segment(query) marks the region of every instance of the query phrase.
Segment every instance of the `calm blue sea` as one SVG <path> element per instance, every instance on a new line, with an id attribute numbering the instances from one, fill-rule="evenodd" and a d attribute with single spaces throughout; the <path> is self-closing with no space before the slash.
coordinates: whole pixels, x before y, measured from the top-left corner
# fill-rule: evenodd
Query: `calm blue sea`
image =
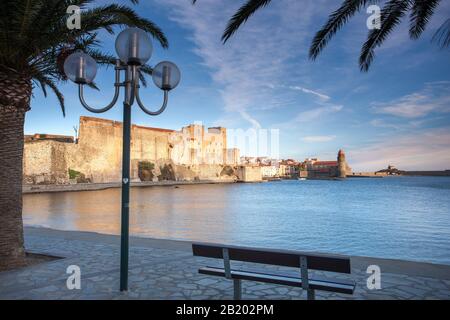
<path id="1" fill-rule="evenodd" d="M 130 225 L 132 234 L 147 237 L 188 240 L 335 253 L 354 255 L 391 258 L 450 264 L 450 177 L 393 177 L 380 179 L 349 179 L 342 181 L 311 180 L 303 181 L 287 181 L 251 184 L 209 185 L 197 185 L 173 187 L 132 188 Z M 65 230 L 78 230 L 114 234 L 120 234 L 120 188 L 101 191 L 24 195 L 24 220 L 26 224 Z"/>

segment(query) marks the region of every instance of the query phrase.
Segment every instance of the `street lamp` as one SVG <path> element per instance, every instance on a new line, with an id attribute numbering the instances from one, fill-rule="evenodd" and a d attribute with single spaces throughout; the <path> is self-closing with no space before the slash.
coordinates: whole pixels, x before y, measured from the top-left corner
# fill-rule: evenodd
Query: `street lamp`
<path id="1" fill-rule="evenodd" d="M 122 31 L 116 39 L 115 45 L 118 58 L 115 67 L 115 93 L 111 103 L 100 109 L 89 107 L 84 98 L 84 85 L 91 83 L 96 76 L 96 63 L 94 59 L 81 51 L 77 51 L 69 56 L 64 63 L 64 69 L 68 78 L 78 85 L 80 103 L 89 111 L 95 113 L 102 113 L 107 111 L 115 105 L 119 97 L 120 87 L 124 88 L 125 95 L 123 105 L 124 109 L 123 116 L 123 141 L 122 164 L 122 193 L 121 216 L 121 248 L 120 271 L 120 291 L 128 290 L 129 212 L 130 161 L 130 142 L 131 108 L 135 100 L 141 109 L 147 114 L 154 116 L 161 114 L 166 108 L 168 100 L 168 93 L 178 85 L 180 80 L 180 71 L 175 64 L 165 61 L 156 65 L 152 73 L 153 82 L 164 92 L 164 98 L 162 106 L 156 111 L 151 111 L 145 107 L 140 98 L 139 71 L 141 66 L 145 64 L 150 58 L 153 50 L 151 41 L 146 32 L 137 28 L 130 28 Z M 125 79 L 121 83 L 120 76 L 122 70 L 125 74 Z"/>

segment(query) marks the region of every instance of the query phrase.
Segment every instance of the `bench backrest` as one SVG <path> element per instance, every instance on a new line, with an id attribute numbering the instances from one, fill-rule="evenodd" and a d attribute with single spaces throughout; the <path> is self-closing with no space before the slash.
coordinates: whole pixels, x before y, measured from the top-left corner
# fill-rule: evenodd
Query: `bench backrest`
<path id="1" fill-rule="evenodd" d="M 205 244 L 195 243 L 192 246 L 194 256 L 223 259 L 223 249 L 227 248 L 230 260 L 255 263 L 300 268 L 300 257 L 306 257 L 308 269 L 351 274 L 350 259 L 345 257 L 306 253 L 294 251 L 266 249 L 253 248 L 210 244 Z"/>

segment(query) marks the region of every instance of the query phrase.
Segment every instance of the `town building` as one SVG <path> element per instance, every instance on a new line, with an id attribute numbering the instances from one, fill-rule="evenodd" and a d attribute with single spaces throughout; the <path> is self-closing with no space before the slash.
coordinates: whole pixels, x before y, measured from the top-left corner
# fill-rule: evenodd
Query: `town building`
<path id="1" fill-rule="evenodd" d="M 298 177 L 300 164 L 298 161 L 292 159 L 288 159 L 286 160 L 282 160 L 279 164 L 279 176 L 286 179 Z"/>
<path id="2" fill-rule="evenodd" d="M 273 165 L 260 165 L 262 178 L 265 179 L 274 178 L 279 176 L 279 169 L 277 166 Z"/>
<path id="3" fill-rule="evenodd" d="M 299 162 L 293 159 L 280 160 L 263 157 L 241 157 L 238 148 L 227 148 L 227 128 L 219 127 L 206 128 L 200 124 L 192 124 L 177 130 L 131 125 L 131 157 L 130 177 L 132 181 L 150 181 L 173 180 L 178 181 L 223 180 L 258 181 L 264 179 L 280 178 L 287 179 L 300 177 L 309 178 L 345 178 L 351 171 L 346 161 L 344 152 L 340 150 L 336 161 L 321 161 L 315 158 Z M 122 144 L 122 122 L 90 117 L 80 117 L 77 139 L 70 136 L 39 134 L 25 136 L 23 167 L 23 179 L 25 184 L 61 184 L 91 182 L 98 183 L 119 182 L 121 178 Z"/>

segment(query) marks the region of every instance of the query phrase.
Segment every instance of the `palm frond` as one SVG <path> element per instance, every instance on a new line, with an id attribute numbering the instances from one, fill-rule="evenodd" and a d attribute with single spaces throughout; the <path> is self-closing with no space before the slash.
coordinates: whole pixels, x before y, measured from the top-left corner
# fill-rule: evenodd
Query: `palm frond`
<path id="1" fill-rule="evenodd" d="M 47 96 L 46 84 L 40 80 L 36 79 L 38 78 L 33 78 L 33 80 L 41 89 L 43 93 L 44 97 L 48 97 Z"/>
<path id="2" fill-rule="evenodd" d="M 248 0 L 245 4 L 238 9 L 238 10 L 232 17 L 229 21 L 225 30 L 222 36 L 222 40 L 225 44 L 229 39 L 240 27 L 243 24 L 258 10 L 262 8 L 267 6 L 272 0 Z"/>
<path id="3" fill-rule="evenodd" d="M 141 81 L 143 86 L 146 87 L 147 87 L 147 80 L 145 76 L 146 75 L 152 75 L 153 71 L 153 67 L 152 69 L 148 64 L 141 66 L 139 72 L 139 77 Z"/>
<path id="4" fill-rule="evenodd" d="M 371 63 L 373 61 L 375 48 L 383 43 L 394 28 L 400 23 L 401 19 L 406 13 L 410 7 L 410 2 L 403 0 L 390 0 L 385 5 L 381 11 L 381 29 L 374 29 L 370 31 L 367 39 L 362 48 L 359 60 L 359 63 L 361 71 L 368 71 Z"/>
<path id="5" fill-rule="evenodd" d="M 46 87 L 48 86 L 55 94 L 57 98 L 61 108 L 64 118 L 65 116 L 65 103 L 63 94 L 60 92 L 55 82 L 50 78 L 44 74 L 42 74 L 44 73 L 34 74 L 33 79 L 36 83 L 37 82 L 43 91 L 45 98 L 47 95 Z"/>
<path id="6" fill-rule="evenodd" d="M 131 26 L 140 28 L 149 33 L 160 43 L 163 48 L 168 48 L 168 41 L 161 29 L 149 20 L 141 17 L 132 9 L 123 5 L 113 4 L 109 5 L 98 7 L 84 11 L 81 16 L 83 23 L 83 32 L 96 31 L 94 30 L 103 29 L 113 34 L 113 26 Z"/>
<path id="7" fill-rule="evenodd" d="M 29 0 L 27 1 L 17 1 L 21 4 L 22 4 L 24 9 L 23 12 L 21 19 L 19 32 L 17 36 L 18 38 L 22 38 L 26 33 L 32 25 L 32 23 L 35 19 L 39 17 L 39 15 L 43 8 L 45 6 L 43 2 L 38 0 Z"/>
<path id="8" fill-rule="evenodd" d="M 353 16 L 363 8 L 365 7 L 369 0 L 345 0 L 340 7 L 329 16 L 328 20 L 322 28 L 317 32 L 312 41 L 309 51 L 309 55 L 310 59 L 315 60 L 337 31 L 341 29 L 349 20 Z M 376 0 L 370 2 L 378 2 Z"/>
<path id="9" fill-rule="evenodd" d="M 88 85 L 87 86 L 95 90 L 100 91 L 100 90 L 95 82 L 91 82 L 86 84 Z"/>
<path id="10" fill-rule="evenodd" d="M 435 9 L 439 4 L 441 0 L 415 0 L 412 5 L 410 19 L 410 27 L 409 31 L 411 39 L 418 39 L 424 30 L 429 20 L 433 14 Z"/>
<path id="11" fill-rule="evenodd" d="M 57 86 L 54 81 L 49 81 L 47 84 L 52 90 L 56 96 L 59 102 L 63 115 L 64 118 L 66 114 L 65 111 L 65 102 L 63 94 L 60 92 Z"/>
<path id="12" fill-rule="evenodd" d="M 368 71 L 370 65 L 374 58 L 374 51 L 377 46 L 381 45 L 394 28 L 398 25 L 406 13 L 411 9 L 410 18 L 410 27 L 409 31 L 411 39 L 416 39 L 420 37 L 441 1 L 442 0 L 383 0 L 384 6 L 381 13 L 382 19 L 382 24 L 381 29 L 375 29 L 369 32 L 368 38 L 362 48 L 359 61 L 361 71 Z M 368 5 L 380 2 L 380 0 L 343 0 L 341 6 L 336 10 L 330 14 L 327 21 L 319 31 L 315 35 L 311 43 L 309 50 L 309 59 L 315 60 L 333 37 L 354 15 L 362 10 Z M 257 10 L 266 6 L 272 1 L 268 0 L 248 0 L 232 17 L 229 21 L 222 37 L 224 44 Z M 436 43 L 443 48 L 450 46 L 450 18 L 437 30 L 431 41 Z M 192 4 L 196 4 L 197 0 L 191 0 Z"/>
<path id="13" fill-rule="evenodd" d="M 111 4 L 111 5 L 96 6 L 93 0 L 0 0 L 0 68 L 9 72 L 24 74 L 31 78 L 36 85 L 42 89 L 45 97 L 49 87 L 57 97 L 64 115 L 65 113 L 64 98 L 57 86 L 58 82 L 67 80 L 62 67 L 66 58 L 76 49 L 80 49 L 91 55 L 100 65 L 114 65 L 117 58 L 103 51 L 99 44 L 98 31 L 103 30 L 110 32 L 115 32 L 117 27 L 138 27 L 150 33 L 164 48 L 168 48 L 168 41 L 161 29 L 151 21 L 140 16 L 132 9 L 124 5 Z M 81 7 L 81 29 L 69 30 L 66 25 L 67 17 L 66 9 L 71 5 L 75 5 Z M 142 68 L 142 76 L 152 71 L 147 65 L 147 69 Z M 94 82 L 89 86 L 98 89 Z M 138 0 L 131 0 L 133 4 Z"/>
<path id="14" fill-rule="evenodd" d="M 140 70 L 138 75 L 141 83 L 143 87 L 147 87 L 147 78 L 146 80 L 144 73 L 143 75 L 143 71 L 142 73 Z"/>
<path id="15" fill-rule="evenodd" d="M 151 75 L 153 74 L 153 68 L 152 68 L 147 64 L 142 66 L 141 65 L 140 72 L 141 70 L 144 74 Z"/>
<path id="16" fill-rule="evenodd" d="M 432 38 L 432 41 L 442 48 L 449 47 L 450 45 L 450 18 L 443 23 L 435 33 Z"/>
<path id="17" fill-rule="evenodd" d="M 113 56 L 114 55 L 107 54 L 98 49 L 94 48 L 88 48 L 84 50 L 84 51 L 94 59 L 98 64 L 106 66 L 113 65 L 117 64 L 116 63 L 117 57 Z"/>

